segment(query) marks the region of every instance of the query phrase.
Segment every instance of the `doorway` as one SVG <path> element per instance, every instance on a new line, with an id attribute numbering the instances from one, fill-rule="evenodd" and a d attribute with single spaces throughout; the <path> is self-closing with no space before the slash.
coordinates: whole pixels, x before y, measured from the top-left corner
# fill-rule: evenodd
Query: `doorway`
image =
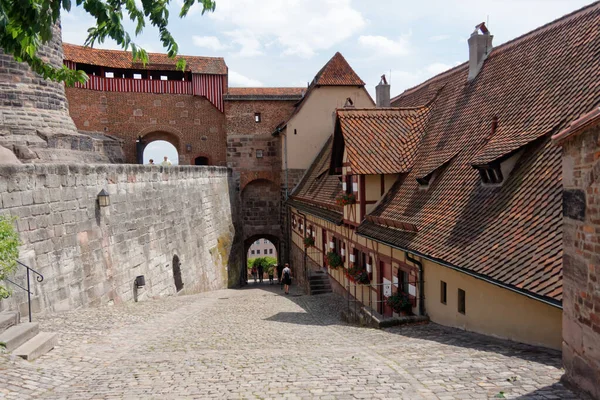
<path id="1" fill-rule="evenodd" d="M 208 157 L 200 156 L 195 158 L 194 163 L 197 166 L 204 166 L 209 165 L 209 161 Z"/>
<path id="2" fill-rule="evenodd" d="M 173 269 L 173 273 L 174 281 L 176 289 L 176 293 L 182 290 L 184 286 L 182 279 L 181 272 L 181 266 L 179 256 L 175 255 L 174 254 L 172 263 Z"/>

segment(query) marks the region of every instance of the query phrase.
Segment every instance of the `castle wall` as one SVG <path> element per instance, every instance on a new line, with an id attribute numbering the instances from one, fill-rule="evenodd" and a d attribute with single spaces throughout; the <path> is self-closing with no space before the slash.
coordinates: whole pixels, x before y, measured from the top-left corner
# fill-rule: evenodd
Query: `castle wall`
<path id="1" fill-rule="evenodd" d="M 0 166 L 0 205 L 2 214 L 14 216 L 21 241 L 20 260 L 44 275 L 44 282 L 33 282 L 33 312 L 57 311 L 108 303 L 131 301 L 135 298 L 134 283 L 136 276 L 145 275 L 146 286 L 137 293 L 139 300 L 175 294 L 173 261 L 175 255 L 180 259 L 183 290 L 189 293 L 219 289 L 239 284 L 243 262 L 243 246 L 236 235 L 239 231 L 237 197 L 230 170 L 217 167 L 156 167 L 133 165 L 38 165 Z M 18 307 L 26 313 L 27 299 L 24 292 L 14 287 L 14 296 L 0 302 L 0 310 Z M 103 188 L 110 194 L 109 207 L 99 207 L 97 196 Z M 14 279 L 24 284 L 24 268 L 20 267 Z"/>

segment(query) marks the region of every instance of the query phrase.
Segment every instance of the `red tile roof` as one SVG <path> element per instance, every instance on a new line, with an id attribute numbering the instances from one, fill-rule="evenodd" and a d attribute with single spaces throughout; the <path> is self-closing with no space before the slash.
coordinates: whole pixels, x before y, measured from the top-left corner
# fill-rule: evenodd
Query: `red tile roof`
<path id="1" fill-rule="evenodd" d="M 392 106 L 404 108 L 432 106 L 424 126 L 425 132 L 415 156 L 413 142 L 409 145 L 406 165 L 396 158 L 397 152 L 406 152 L 404 147 L 392 141 L 405 140 L 408 130 L 400 128 L 397 137 L 389 134 L 390 128 L 379 122 L 390 110 L 341 112 L 341 121 L 348 115 L 347 126 L 349 145 L 356 153 L 352 169 L 361 173 L 396 170 L 398 166 L 409 172 L 397 181 L 381 202 L 357 229 L 357 233 L 414 253 L 551 304 L 560 305 L 562 300 L 562 208 L 561 151 L 550 141 L 550 135 L 563 129 L 586 112 L 595 120 L 600 98 L 600 29 L 600 3 L 595 3 L 493 50 L 476 79 L 467 82 L 468 67 L 466 63 L 433 78 L 393 99 Z M 326 179 L 327 162 L 323 159 L 333 152 L 329 141 L 293 195 L 295 199 L 334 207 L 334 200 L 341 192 L 341 188 L 331 175 Z M 501 186 L 485 186 L 473 166 L 498 162 L 519 150 L 525 151 Z M 420 189 L 415 179 L 439 171 L 427 190 Z"/>
<path id="2" fill-rule="evenodd" d="M 565 129 L 551 138 L 556 142 L 559 143 L 568 138 L 579 133 L 588 128 L 594 125 L 600 124 L 600 107 L 598 107 L 574 121 Z"/>
<path id="3" fill-rule="evenodd" d="M 132 62 L 132 53 L 127 51 L 98 49 L 94 48 L 63 43 L 64 60 L 85 64 L 122 69 L 133 69 L 164 70 L 175 70 L 177 59 L 172 59 L 163 53 L 148 53 L 149 62 L 145 67 L 139 62 Z M 219 57 L 205 57 L 180 55 L 179 57 L 186 59 L 186 70 L 194 73 L 227 75 L 227 67 L 223 58 Z"/>
<path id="4" fill-rule="evenodd" d="M 385 174 L 406 173 L 412 169 L 424 132 L 424 127 L 430 108 L 426 107 L 417 108 L 355 109 L 342 109 L 337 111 L 338 124 L 336 124 L 336 133 L 334 147 L 342 146 L 346 149 L 347 160 L 350 164 L 352 174 Z"/>
<path id="5" fill-rule="evenodd" d="M 338 213 L 341 221 L 342 207 L 337 205 L 335 201 L 342 193 L 342 186 L 340 176 L 332 175 L 328 174 L 331 157 L 332 145 L 333 141 L 331 136 L 328 140 L 300 182 L 296 187 L 290 197 L 295 200 L 311 205 L 315 207 L 327 209 Z"/>
<path id="6" fill-rule="evenodd" d="M 351 67 L 341 53 L 337 52 L 335 54 L 316 75 L 313 82 L 315 85 L 328 86 L 364 86 L 365 84 Z"/>
<path id="7" fill-rule="evenodd" d="M 429 80 L 395 98 L 392 104 L 398 107 L 420 106 L 431 99 L 441 89 L 430 114 L 415 166 L 405 179 L 399 182 L 371 214 L 376 217 L 396 220 L 416 226 L 419 232 L 407 232 L 366 221 L 357 229 L 359 233 L 426 256 L 534 297 L 556 304 L 562 301 L 562 208 L 561 153 L 549 137 L 600 104 L 600 2 L 587 7 L 493 50 L 475 79 L 467 83 L 468 65 L 464 64 Z M 486 164 L 510 155 L 519 149 L 525 150 L 512 172 L 499 187 L 485 187 L 473 165 Z M 446 164 L 427 190 L 420 190 L 415 179 Z M 497 117 L 497 128 L 492 132 L 493 117 Z"/>
<path id="8" fill-rule="evenodd" d="M 306 91 L 307 87 L 230 87 L 225 97 L 226 100 L 270 100 L 268 99 L 277 100 L 300 100 Z"/>

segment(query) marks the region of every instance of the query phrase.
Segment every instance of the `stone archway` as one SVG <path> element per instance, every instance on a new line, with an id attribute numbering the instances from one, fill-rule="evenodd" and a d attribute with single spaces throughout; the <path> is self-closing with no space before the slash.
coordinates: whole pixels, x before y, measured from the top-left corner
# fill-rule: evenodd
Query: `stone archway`
<path id="1" fill-rule="evenodd" d="M 185 158 L 182 147 L 181 140 L 182 133 L 170 127 L 160 126 L 153 126 L 145 129 L 139 132 L 139 138 L 142 142 L 142 146 L 138 150 L 143 152 L 146 146 L 151 143 L 157 141 L 166 141 L 175 147 L 178 155 L 178 163 L 183 165 L 190 163 Z M 162 157 L 158 162 L 159 164 L 162 160 Z"/>
<path id="2" fill-rule="evenodd" d="M 266 234 L 257 234 L 244 239 L 244 266 L 248 266 L 248 251 L 254 242 L 258 240 L 266 239 L 272 243 L 275 246 L 277 263 L 282 264 L 280 248 L 281 239 L 277 236 Z M 248 280 L 247 272 L 247 268 L 243 268 L 242 274 L 246 281 Z"/>

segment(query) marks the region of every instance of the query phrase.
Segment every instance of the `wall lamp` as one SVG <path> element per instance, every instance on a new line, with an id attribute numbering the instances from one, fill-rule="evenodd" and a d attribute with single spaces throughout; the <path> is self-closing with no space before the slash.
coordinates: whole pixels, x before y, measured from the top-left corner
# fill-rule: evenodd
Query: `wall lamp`
<path id="1" fill-rule="evenodd" d="M 135 286 L 138 287 L 144 287 L 145 285 L 145 279 L 144 275 L 139 275 L 141 276 L 137 276 L 135 280 Z"/>
<path id="2" fill-rule="evenodd" d="M 102 188 L 101 192 L 97 195 L 98 201 L 100 207 L 106 207 L 110 205 L 110 197 L 108 193 L 103 189 Z"/>

